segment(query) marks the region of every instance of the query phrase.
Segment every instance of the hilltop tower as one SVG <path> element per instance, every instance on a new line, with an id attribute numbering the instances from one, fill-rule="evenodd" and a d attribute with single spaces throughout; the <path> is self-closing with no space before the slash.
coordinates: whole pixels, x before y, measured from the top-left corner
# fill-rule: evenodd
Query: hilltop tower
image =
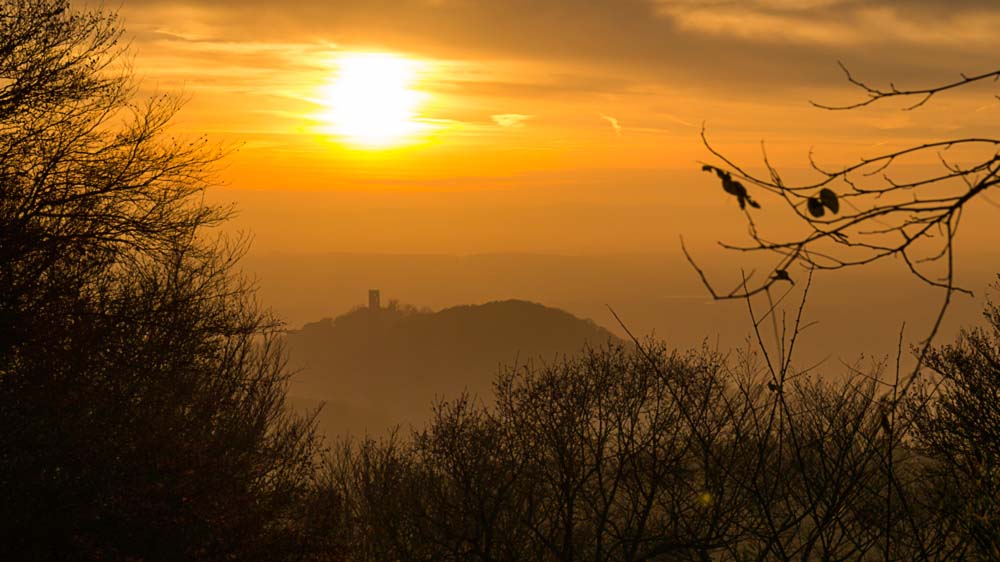
<path id="1" fill-rule="evenodd" d="M 377 289 L 370 289 L 368 293 L 368 305 L 369 311 L 373 312 L 377 312 L 381 308 L 380 303 L 380 291 Z"/>

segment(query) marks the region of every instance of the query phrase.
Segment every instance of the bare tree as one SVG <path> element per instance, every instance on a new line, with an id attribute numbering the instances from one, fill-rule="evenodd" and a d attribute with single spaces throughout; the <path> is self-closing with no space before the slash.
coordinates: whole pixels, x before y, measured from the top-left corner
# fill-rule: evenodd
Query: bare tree
<path id="1" fill-rule="evenodd" d="M 947 467 L 947 458 L 928 453 L 904 428 L 907 417 L 890 418 L 881 365 L 851 369 L 845 382 L 832 383 L 803 371 L 772 372 L 764 361 L 746 353 L 732 360 L 705 351 L 680 355 L 651 345 L 642 350 L 617 347 L 591 351 L 580 358 L 510 370 L 498 377 L 498 402 L 490 409 L 463 398 L 440 405 L 429 427 L 406 442 L 396 437 L 341 449 L 328 474 L 339 485 L 353 518 L 347 525 L 353 534 L 348 560 L 601 560 L 606 561 L 703 560 L 933 560 L 974 559 L 980 551 L 968 537 L 993 519 L 977 479 L 956 487 L 951 479 L 963 476 Z M 941 421 L 932 405 L 927 411 L 930 423 Z"/>
<path id="2" fill-rule="evenodd" d="M 904 261 L 911 273 L 925 283 L 945 290 L 944 303 L 927 342 L 934 336 L 954 291 L 969 292 L 955 284 L 954 243 L 964 210 L 972 199 L 981 199 L 1000 184 L 1000 138 L 960 137 L 924 143 L 872 156 L 867 156 L 852 164 L 832 167 L 809 159 L 818 179 L 800 184 L 786 183 L 764 153 L 763 162 L 767 175 L 755 174 L 714 147 L 702 131 L 704 145 L 720 162 L 720 166 L 705 164 L 703 169 L 719 176 L 725 191 L 739 199 L 749 226 L 750 243 L 743 245 L 722 243 L 725 248 L 745 252 L 775 254 L 776 262 L 764 276 L 751 276 L 731 291 L 717 290 L 685 248 L 685 253 L 711 294 L 718 299 L 737 299 L 756 295 L 801 276 L 794 266 L 818 270 L 832 270 L 870 264 L 893 256 Z M 916 110 L 937 95 L 975 83 L 1000 79 L 1000 69 L 973 76 L 962 75 L 956 81 L 923 88 L 901 89 L 891 84 L 883 89 L 858 79 L 841 64 L 847 80 L 865 94 L 862 100 L 842 105 L 812 104 L 830 111 L 855 110 L 893 98 L 909 101 L 905 111 Z M 754 187 L 778 196 L 804 225 L 802 236 L 775 240 L 757 228 L 752 212 L 758 212 L 750 194 Z M 902 165 L 931 156 L 940 163 L 940 172 L 928 176 L 902 179 L 894 174 Z M 751 201 L 751 209 L 745 208 L 744 201 Z"/>
<path id="3" fill-rule="evenodd" d="M 927 366 L 933 375 L 906 403 L 905 412 L 913 422 L 915 447 L 927 458 L 920 471 L 924 482 L 930 482 L 921 498 L 938 516 L 936 527 L 951 530 L 955 541 L 969 545 L 969 557 L 984 560 L 1000 560 L 1000 311 L 995 304 L 988 304 L 985 313 L 987 326 L 964 331 L 956 343 L 934 350 L 928 357 Z"/>
<path id="4" fill-rule="evenodd" d="M 21 339 L 44 336 L 44 328 L 32 333 L 32 322 L 46 323 L 65 308 L 60 299 L 83 290 L 89 280 L 115 264 L 124 265 L 133 257 L 171 251 L 178 243 L 186 243 L 198 228 L 215 224 L 227 217 L 227 210 L 194 202 L 207 185 L 211 166 L 220 154 L 208 148 L 204 139 L 168 139 L 163 131 L 180 105 L 174 97 L 162 96 L 138 103 L 131 101 L 134 91 L 121 42 L 122 34 L 117 17 L 112 13 L 72 11 L 66 0 L 5 0 L 0 6 L 0 198 L 0 261 L 0 324 L 4 332 L 0 344 L 10 345 Z"/>
<path id="5" fill-rule="evenodd" d="M 746 300 L 759 348 L 766 361 L 770 391 L 777 393 L 779 407 L 767 419 L 778 416 L 779 438 L 790 440 L 792 474 L 802 476 L 798 506 L 788 506 L 793 519 L 774 518 L 773 504 L 760 510 L 784 559 L 791 553 L 853 558 L 945 560 L 957 558 L 996 559 L 996 524 L 982 499 L 994 496 L 995 482 L 980 447 L 973 444 L 987 425 L 978 412 L 989 411 L 990 394 L 985 389 L 993 345 L 981 331 L 965 335 L 958 346 L 935 350 L 931 345 L 955 292 L 970 292 L 956 285 L 955 242 L 963 212 L 973 200 L 984 199 L 1000 184 L 1000 138 L 967 136 L 927 142 L 871 156 L 846 166 L 821 165 L 809 154 L 815 181 L 787 183 L 763 152 L 764 175 L 754 173 L 713 146 L 703 129 L 702 140 L 719 165 L 705 164 L 702 169 L 717 176 L 725 192 L 737 199 L 747 221 L 750 243 L 721 245 L 730 250 L 775 256 L 774 263 L 764 275 L 746 274 L 732 291 L 718 290 L 685 247 L 683 251 L 713 298 Z M 901 379 L 898 364 L 894 379 L 854 369 L 847 388 L 832 392 L 786 383 L 809 372 L 792 370 L 790 362 L 800 323 L 796 320 L 789 339 L 777 327 L 780 303 L 791 290 L 775 295 L 774 288 L 812 275 L 813 271 L 865 266 L 888 258 L 899 258 L 919 281 L 943 290 L 943 301 L 927 337 L 916 350 L 917 362 L 910 377 Z M 961 76 L 957 80 L 924 88 L 879 87 L 858 79 L 841 63 L 846 79 L 863 92 L 862 100 L 840 105 L 812 104 L 828 111 L 856 110 L 897 97 L 905 103 L 904 111 L 917 110 L 938 95 L 979 82 L 998 81 L 1000 70 Z M 767 192 L 785 204 L 802 226 L 801 235 L 776 240 L 758 227 L 753 213 L 765 212 L 753 197 L 755 189 Z M 941 165 L 937 173 L 907 177 L 904 166 L 933 158 Z M 798 422 L 788 398 L 793 387 L 799 395 L 795 402 L 811 408 Z M 761 325 L 769 319 L 776 327 L 771 353 L 761 334 Z M 795 543 L 790 545 L 782 537 L 782 520 L 794 521 Z M 767 311 L 756 315 L 752 302 L 757 295 L 766 296 Z M 837 425 L 845 429 L 823 435 Z"/>
<path id="6" fill-rule="evenodd" d="M 201 197 L 220 152 L 201 139 L 169 138 L 166 129 L 180 103 L 168 95 L 136 103 L 117 15 L 105 11 L 74 11 L 65 0 L 1 0 L 0 5 L 0 427 L 0 557 L 9 560 L 299 560 L 331 557 L 335 545 L 325 539 L 331 518 L 303 516 L 337 508 L 334 499 L 317 493 L 314 466 L 319 447 L 312 419 L 293 415 L 285 405 L 287 374 L 274 320 L 256 305 L 252 286 L 233 272 L 243 246 L 215 237 L 207 229 L 227 217 L 227 209 L 205 205 Z"/>

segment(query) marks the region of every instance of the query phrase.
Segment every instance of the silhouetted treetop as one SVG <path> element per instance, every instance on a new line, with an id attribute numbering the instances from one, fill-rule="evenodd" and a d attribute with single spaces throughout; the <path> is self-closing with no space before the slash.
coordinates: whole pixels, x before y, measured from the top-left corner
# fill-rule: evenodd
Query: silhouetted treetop
<path id="1" fill-rule="evenodd" d="M 66 0 L 10 0 L 0 6 L 0 132 L 0 155 L 4 156 L 0 176 L 4 185 L 3 208 L 17 219 L 5 230 L 2 251 L 9 256 L 28 251 L 41 255 L 57 246 L 91 256 L 128 249 L 167 249 L 180 237 L 189 236 L 196 226 L 217 222 L 226 216 L 224 210 L 191 203 L 190 196 L 204 189 L 219 151 L 208 149 L 204 139 L 169 139 L 164 129 L 180 104 L 173 96 L 160 96 L 136 102 L 125 51 L 119 45 L 122 33 L 116 13 L 72 10 Z"/>

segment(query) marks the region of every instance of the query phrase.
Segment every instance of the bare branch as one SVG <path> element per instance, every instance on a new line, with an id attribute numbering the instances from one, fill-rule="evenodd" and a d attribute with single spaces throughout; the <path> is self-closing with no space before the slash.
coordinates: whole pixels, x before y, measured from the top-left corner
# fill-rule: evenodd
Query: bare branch
<path id="1" fill-rule="evenodd" d="M 838 65 L 849 82 L 864 91 L 867 98 L 858 102 L 841 105 L 828 105 L 809 100 L 812 105 L 819 108 L 829 110 L 848 110 L 863 107 L 885 99 L 897 97 L 904 98 L 917 98 L 916 102 L 905 107 L 907 111 L 916 109 L 924 105 L 936 94 L 964 86 L 976 82 L 991 79 L 996 80 L 1000 75 L 1000 69 L 973 76 L 961 74 L 959 80 L 931 87 L 901 90 L 891 83 L 888 89 L 874 87 L 856 78 L 842 62 L 838 61 Z"/>

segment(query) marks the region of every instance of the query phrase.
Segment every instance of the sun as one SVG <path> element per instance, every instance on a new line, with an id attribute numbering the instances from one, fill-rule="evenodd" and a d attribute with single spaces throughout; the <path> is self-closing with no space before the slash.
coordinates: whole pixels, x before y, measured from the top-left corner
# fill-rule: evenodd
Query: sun
<path id="1" fill-rule="evenodd" d="M 412 142 L 425 126 L 417 120 L 417 111 L 425 95 L 413 89 L 420 67 L 418 62 L 395 55 L 379 53 L 352 53 L 343 55 L 336 60 L 336 70 L 331 83 L 322 88 L 320 102 L 326 109 L 319 117 L 325 123 L 324 130 L 337 136 L 352 145 L 365 148 L 383 148 Z"/>

